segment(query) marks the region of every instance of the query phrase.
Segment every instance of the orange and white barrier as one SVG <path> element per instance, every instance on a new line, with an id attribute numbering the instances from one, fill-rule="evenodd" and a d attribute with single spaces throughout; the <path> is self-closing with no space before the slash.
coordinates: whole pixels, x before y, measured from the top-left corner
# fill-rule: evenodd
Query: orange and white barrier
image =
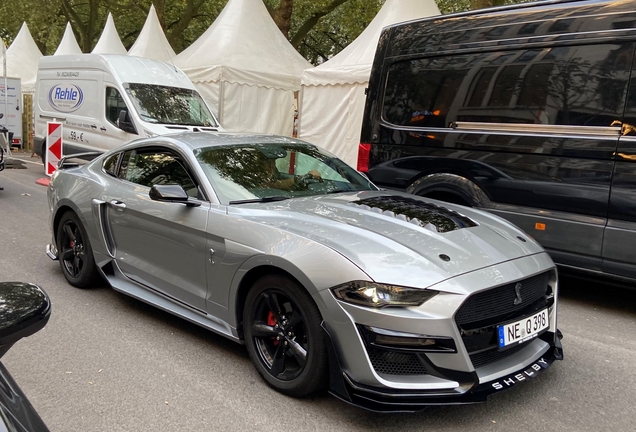
<path id="1" fill-rule="evenodd" d="M 45 171 L 48 176 L 52 176 L 56 169 L 59 161 L 62 157 L 62 133 L 63 127 L 61 122 L 47 122 L 47 136 L 46 143 L 47 143 L 45 155 Z"/>

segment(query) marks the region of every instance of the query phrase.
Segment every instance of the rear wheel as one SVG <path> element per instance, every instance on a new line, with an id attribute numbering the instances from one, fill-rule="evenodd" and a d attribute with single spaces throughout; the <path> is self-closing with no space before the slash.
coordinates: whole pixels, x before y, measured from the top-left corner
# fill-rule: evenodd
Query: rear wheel
<path id="1" fill-rule="evenodd" d="M 245 342 L 251 359 L 259 373 L 270 386 L 284 394 L 297 397 L 305 396 L 323 389 L 327 380 L 327 360 L 326 345 L 321 326 L 322 319 L 317 307 L 307 292 L 294 281 L 286 277 L 275 275 L 269 275 L 258 280 L 247 295 L 244 311 L 244 324 Z"/>
<path id="2" fill-rule="evenodd" d="M 62 217 L 58 226 L 56 237 L 57 246 L 60 264 L 63 273 L 68 282 L 72 285 L 79 288 L 86 288 L 100 283 L 100 275 L 95 263 L 90 243 L 86 231 L 83 226 L 78 217 L 74 212 L 68 211 Z"/>

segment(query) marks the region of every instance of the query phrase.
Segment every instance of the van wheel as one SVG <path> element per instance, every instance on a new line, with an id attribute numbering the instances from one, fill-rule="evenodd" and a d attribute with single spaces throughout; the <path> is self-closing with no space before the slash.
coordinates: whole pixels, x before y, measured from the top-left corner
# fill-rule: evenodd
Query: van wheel
<path id="1" fill-rule="evenodd" d="M 44 141 L 42 145 L 41 152 L 41 160 L 44 166 L 45 162 L 45 157 L 46 147 L 47 149 L 46 141 Z M 45 167 L 45 173 L 46 171 L 46 165 Z"/>
<path id="2" fill-rule="evenodd" d="M 488 208 L 492 206 L 491 200 L 481 188 L 469 179 L 455 174 L 442 173 L 428 175 L 421 178 L 412 183 L 406 190 L 406 192 L 421 196 L 461 205 L 472 207 L 479 207 Z"/>

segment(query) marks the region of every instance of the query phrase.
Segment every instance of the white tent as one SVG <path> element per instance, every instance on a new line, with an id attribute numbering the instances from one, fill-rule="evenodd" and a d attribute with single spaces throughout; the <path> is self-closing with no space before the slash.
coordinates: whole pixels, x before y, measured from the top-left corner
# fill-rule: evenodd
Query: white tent
<path id="1" fill-rule="evenodd" d="M 83 54 L 78 44 L 72 29 L 70 22 L 68 22 L 63 36 L 54 55 L 66 55 Z"/>
<path id="2" fill-rule="evenodd" d="M 128 54 L 119 36 L 115 26 L 113 18 L 111 13 L 109 13 L 104 29 L 96 45 L 92 51 L 95 54 Z"/>
<path id="3" fill-rule="evenodd" d="M 144 25 L 140 33 L 135 42 L 128 52 L 129 55 L 148 58 L 166 62 L 170 62 L 176 55 L 169 43 L 160 24 L 154 5 L 152 4 Z"/>
<path id="4" fill-rule="evenodd" d="M 35 83 L 39 60 L 42 55 L 31 35 L 25 22 L 11 45 L 6 51 L 7 69 L 7 75 L 10 77 L 16 77 L 21 78 L 21 85 L 22 93 L 33 93 L 35 89 Z"/>
<path id="5" fill-rule="evenodd" d="M 355 167 L 357 163 L 357 157 L 365 100 L 364 90 L 368 85 L 373 58 L 382 29 L 386 26 L 400 22 L 436 15 L 440 13 L 434 0 L 387 0 L 369 26 L 348 46 L 333 58 L 315 68 L 305 70 L 302 75 L 299 114 L 299 137 L 327 149 L 349 164 Z"/>
<path id="6" fill-rule="evenodd" d="M 221 123 L 226 130 L 291 135 L 293 131 L 294 93 L 300 89 L 300 76 L 303 70 L 311 66 L 291 45 L 276 26 L 262 0 L 229 0 L 222 12 L 206 32 L 188 48 L 176 57 L 175 64 L 187 74 L 218 115 Z"/>

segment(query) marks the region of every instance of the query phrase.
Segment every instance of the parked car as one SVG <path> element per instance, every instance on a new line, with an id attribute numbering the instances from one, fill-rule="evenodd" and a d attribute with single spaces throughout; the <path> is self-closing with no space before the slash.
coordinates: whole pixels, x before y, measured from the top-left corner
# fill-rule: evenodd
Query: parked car
<path id="1" fill-rule="evenodd" d="M 387 27 L 382 33 L 371 73 L 362 129 L 358 168 L 379 186 L 482 209 L 505 218 L 535 238 L 561 267 L 635 282 L 636 278 L 636 250 L 631 246 L 636 240 L 636 77 L 633 59 L 636 47 L 636 3 L 631 1 L 558 1 L 529 3 L 411 21 Z"/>
<path id="2" fill-rule="evenodd" d="M 33 284 L 18 282 L 0 282 L 0 358 L 19 340 L 35 333 L 44 327 L 50 318 L 51 306 L 49 298 L 41 288 Z M 0 362 L 0 430 L 15 432 L 47 432 L 48 429 L 27 398 L 4 365 Z"/>
<path id="3" fill-rule="evenodd" d="M 382 411 L 417 410 L 429 405 L 485 401 L 487 395 L 533 377 L 563 355 L 557 325 L 557 273 L 551 259 L 534 240 L 502 219 L 481 211 L 397 192 L 379 191 L 368 179 L 332 155 L 308 143 L 284 137 L 199 132 L 138 140 L 109 152 L 80 167 L 60 168 L 52 177 L 48 191 L 52 240 L 46 252 L 59 262 L 69 284 L 86 289 L 104 278 L 114 288 L 246 345 L 256 369 L 270 386 L 290 396 L 304 396 L 328 387 L 335 396 L 365 408 Z"/>

